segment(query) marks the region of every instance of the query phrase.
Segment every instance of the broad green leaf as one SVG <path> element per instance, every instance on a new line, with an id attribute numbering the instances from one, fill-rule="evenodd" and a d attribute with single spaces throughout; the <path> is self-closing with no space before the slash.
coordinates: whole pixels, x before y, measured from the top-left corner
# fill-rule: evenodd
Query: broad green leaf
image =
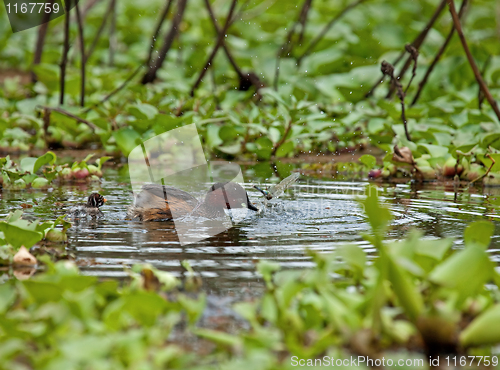
<path id="1" fill-rule="evenodd" d="M 113 136 L 118 146 L 123 153 L 126 157 L 134 148 L 142 142 L 141 136 L 134 130 L 129 128 L 123 128 L 113 132 Z"/>
<path id="2" fill-rule="evenodd" d="M 451 247 L 453 243 L 453 238 L 445 238 L 443 239 L 438 239 L 434 240 L 426 239 L 421 239 L 417 242 L 417 246 L 414 252 L 420 255 L 430 257 L 438 261 L 441 261 L 446 253 Z"/>
<path id="3" fill-rule="evenodd" d="M 353 244 L 349 244 L 338 248 L 338 253 L 349 266 L 360 271 L 364 270 L 366 262 L 366 253 L 358 246 Z"/>
<path id="4" fill-rule="evenodd" d="M 21 171 L 25 172 L 34 173 L 34 166 L 37 160 L 37 158 L 29 157 L 25 157 L 20 161 L 20 165 Z"/>
<path id="5" fill-rule="evenodd" d="M 42 233 L 27 229 L 27 228 L 18 226 L 4 222 L 0 222 L 0 231 L 4 233 L 5 240 L 15 248 L 18 249 L 24 245 L 28 249 L 41 240 L 43 236 Z"/>
<path id="6" fill-rule="evenodd" d="M 477 221 L 469 224 L 466 228 L 464 232 L 464 241 L 466 246 L 476 244 L 486 248 L 489 246 L 491 238 L 494 233 L 494 226 L 491 222 L 487 221 Z"/>
<path id="7" fill-rule="evenodd" d="M 359 161 L 365 165 L 368 169 L 372 169 L 376 164 L 376 158 L 373 156 L 369 154 L 365 154 L 359 158 Z"/>
<path id="8" fill-rule="evenodd" d="M 54 164 L 57 158 L 55 154 L 53 152 L 49 151 L 48 152 L 38 158 L 34 164 L 33 171 L 31 172 L 35 173 L 43 166 L 47 164 L 52 165 Z"/>
<path id="9" fill-rule="evenodd" d="M 410 275 L 394 262 L 392 258 L 388 258 L 388 265 L 389 269 L 388 274 L 388 278 L 392 285 L 394 292 L 396 295 L 400 304 L 411 321 L 415 322 L 419 315 L 422 313 L 424 305 L 422 296 L 413 283 Z"/>
<path id="10" fill-rule="evenodd" d="M 461 298 L 464 299 L 470 295 L 476 293 L 483 285 L 487 281 L 493 276 L 494 268 L 493 264 L 486 253 L 483 248 L 472 245 L 454 254 L 436 267 L 431 273 L 430 280 L 440 285 L 457 290 Z"/>
<path id="11" fill-rule="evenodd" d="M 474 347 L 487 346 L 498 344 L 500 341 L 500 331 L 498 327 L 500 320 L 500 304 L 496 304 L 475 318 L 460 334 L 460 344 L 465 347 L 469 347 L 474 346 Z"/>

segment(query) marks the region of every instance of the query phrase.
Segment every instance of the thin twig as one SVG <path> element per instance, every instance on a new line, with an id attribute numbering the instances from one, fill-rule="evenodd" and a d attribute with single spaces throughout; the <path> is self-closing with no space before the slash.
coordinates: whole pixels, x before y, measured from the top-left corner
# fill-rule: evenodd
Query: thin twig
<path id="1" fill-rule="evenodd" d="M 43 124 L 44 140 L 48 149 L 49 145 L 48 144 L 48 135 L 49 137 L 48 129 L 50 125 L 50 116 L 51 112 L 49 109 L 45 108 L 43 110 Z"/>
<path id="2" fill-rule="evenodd" d="M 138 73 L 144 66 L 140 65 L 123 83 L 110 93 L 107 95 L 100 101 L 84 110 L 83 113 L 85 114 L 106 102 L 107 101 L 113 96 L 124 88 Z"/>
<path id="3" fill-rule="evenodd" d="M 62 60 L 60 66 L 61 71 L 60 76 L 60 97 L 59 101 L 60 105 L 64 105 L 65 89 L 65 83 L 66 67 L 68 58 L 69 44 L 69 28 L 70 16 L 69 11 L 71 7 L 71 0 L 65 0 L 64 3 L 65 16 L 64 31 L 64 42 L 63 47 Z"/>
<path id="4" fill-rule="evenodd" d="M 97 32 L 91 45 L 87 51 L 85 58 L 87 62 L 91 56 L 92 55 L 103 32 L 109 16 L 112 12 L 113 5 L 113 1 L 111 0 L 110 1 L 109 6 L 103 18 L 99 28 Z"/>
<path id="5" fill-rule="evenodd" d="M 159 36 L 160 31 L 163 24 L 169 13 L 174 0 L 168 0 L 168 2 L 160 17 L 154 33 L 151 40 L 151 43 L 148 56 L 146 61 L 146 65 L 150 64 L 155 45 L 156 41 Z"/>
<path id="6" fill-rule="evenodd" d="M 298 42 L 300 43 L 303 41 L 305 33 L 306 26 L 308 18 L 309 10 L 311 9 L 312 5 L 312 0 L 306 0 L 299 17 L 299 23 L 301 26 Z"/>
<path id="7" fill-rule="evenodd" d="M 405 94 L 402 85 L 400 81 L 394 77 L 394 66 L 384 60 L 381 65 L 381 70 L 383 74 L 388 76 L 391 80 L 391 84 L 397 89 L 397 94 L 400 99 L 402 112 L 401 116 L 403 123 L 407 140 L 411 142 L 411 138 L 407 126 L 407 122 L 405 112 L 405 102 L 404 104 Z"/>
<path id="8" fill-rule="evenodd" d="M 410 105 L 411 106 L 415 105 L 419 98 L 427 82 L 430 75 L 444 53 L 455 32 L 455 27 L 453 24 L 444 42 L 438 51 L 432 62 L 428 68 L 424 76 L 420 82 L 417 92 Z M 461 19 L 467 8 L 468 0 L 463 0 L 459 12 L 459 18 Z"/>
<path id="9" fill-rule="evenodd" d="M 493 159 L 488 152 L 486 155 L 492 162 L 491 164 L 485 173 L 485 174 L 479 176 L 475 179 L 470 182 L 469 185 L 470 186 L 475 182 L 487 176 L 495 164 L 496 163 L 494 159 Z"/>
<path id="10" fill-rule="evenodd" d="M 37 40 L 35 48 L 33 61 L 33 65 L 37 65 L 40 64 L 45 43 L 45 39 L 50 19 L 51 13 L 44 13 L 42 19 L 42 23 L 39 28 L 37 36 Z M 31 79 L 34 84 L 37 80 L 37 75 L 31 70 Z M 54 0 L 49 0 L 46 4 L 52 4 Z"/>
<path id="11" fill-rule="evenodd" d="M 482 104 L 484 100 L 485 97 L 483 91 L 482 93 L 481 87 L 479 87 L 478 96 L 478 109 L 481 110 L 482 110 Z M 485 75 L 486 72 L 488 67 L 491 60 L 491 53 L 487 58 L 485 62 L 481 71 L 481 75 Z"/>
<path id="12" fill-rule="evenodd" d="M 85 77 L 86 61 L 84 41 L 83 28 L 82 21 L 79 8 L 78 1 L 76 1 L 75 6 L 78 29 L 78 32 L 80 44 L 81 62 L 81 84 L 80 101 L 80 105 L 84 108 L 85 98 L 85 84 L 86 80 Z"/>
<path id="13" fill-rule="evenodd" d="M 221 31 L 218 36 L 217 41 L 214 47 L 198 77 L 191 89 L 190 95 L 194 97 L 194 92 L 197 88 L 201 82 L 206 72 L 212 63 L 215 56 L 218 50 L 222 44 L 225 37 L 227 31 L 230 25 L 234 10 L 236 6 L 237 0 L 233 0 L 225 23 Z"/>
<path id="14" fill-rule="evenodd" d="M 329 22 L 323 29 L 311 42 L 308 47 L 297 59 L 297 64 L 299 67 L 304 57 L 306 57 L 316 46 L 326 34 L 335 23 L 340 19 L 350 10 L 354 8 L 367 0 L 359 0 L 353 3 L 352 3 L 346 7 Z"/>
<path id="15" fill-rule="evenodd" d="M 490 92 L 487 86 L 482 77 L 481 73 L 478 68 L 471 53 L 465 38 L 462 28 L 460 20 L 455 8 L 453 0 L 447 0 L 454 24 L 460 39 L 470 65 L 473 71 L 477 81 L 481 88 L 485 97 L 488 101 L 495 113 L 498 119 L 500 120 L 500 110 L 496 102 Z"/>
<path id="16" fill-rule="evenodd" d="M 223 38 L 222 45 L 223 49 L 230 63 L 235 71 L 238 75 L 240 79 L 244 78 L 244 74 L 237 64 L 234 58 L 230 52 L 226 44 L 224 39 Z M 205 4 L 215 29 L 218 38 L 221 33 L 221 31 L 218 24 L 211 6 L 209 0 L 205 0 Z"/>
<path id="17" fill-rule="evenodd" d="M 153 82 L 156 78 L 158 69 L 161 67 L 172 44 L 178 32 L 178 29 L 183 17 L 184 11 L 186 6 L 187 0 L 179 0 L 177 4 L 177 11 L 172 21 L 172 25 L 170 30 L 166 37 L 163 45 L 159 53 L 158 58 L 153 58 L 149 64 L 149 68 L 147 72 L 144 76 L 142 80 L 142 84 Z"/>
<path id="18" fill-rule="evenodd" d="M 406 51 L 410 54 L 411 60 L 412 58 L 414 65 L 413 63 L 412 75 L 410 80 L 405 90 L 405 97 L 407 92 L 410 87 L 413 80 L 416 75 L 417 63 L 419 53 L 417 49 L 408 43 L 405 47 Z"/>
<path id="19" fill-rule="evenodd" d="M 114 65 L 114 53 L 116 49 L 116 15 L 116 0 L 111 0 L 111 20 L 109 34 L 109 65 L 112 66 Z"/>
<path id="20" fill-rule="evenodd" d="M 289 132 L 290 132 L 292 126 L 292 122 L 290 121 L 289 121 L 284 133 L 280 140 L 275 144 L 273 148 L 271 153 L 271 157 L 273 157 L 275 156 L 277 151 L 281 145 L 285 142 Z"/>
<path id="21" fill-rule="evenodd" d="M 442 0 L 438 6 L 429 21 L 420 33 L 416 37 L 411 44 L 413 46 L 418 50 L 427 36 L 429 31 L 438 18 L 442 11 L 446 5 L 446 0 Z M 366 98 L 372 95 L 376 89 L 384 80 L 384 75 L 372 87 L 365 95 Z M 407 59 L 405 65 L 400 73 L 400 79 L 404 75 L 403 70 L 405 73 L 411 62 L 411 59 Z M 399 56 L 392 65 L 396 66 L 403 57 L 404 57 L 406 50 L 403 50 Z"/>
<path id="22" fill-rule="evenodd" d="M 74 119 L 79 122 L 86 124 L 92 131 L 94 131 L 99 128 L 98 127 L 92 123 L 61 108 L 45 106 L 38 106 L 36 107 L 42 109 L 46 112 L 48 111 L 52 112 L 53 111 Z"/>
<path id="23" fill-rule="evenodd" d="M 222 41 L 222 47 L 230 63 L 235 71 L 238 75 L 240 83 L 239 89 L 243 91 L 247 91 L 253 85 L 256 89 L 256 95 L 258 99 L 262 98 L 259 92 L 259 89 L 265 86 L 256 74 L 252 72 L 243 72 L 236 62 L 229 49 L 224 38 Z M 216 32 L 218 36 L 221 32 L 218 24 L 209 1 L 210 0 L 205 0 L 205 3 Z M 248 1 L 240 7 L 239 14 L 243 13 L 243 10 L 248 2 Z M 238 15 L 234 15 L 231 21 L 231 25 L 237 18 L 241 17 Z"/>
<path id="24" fill-rule="evenodd" d="M 295 33 L 296 28 L 300 23 L 302 25 L 301 38 L 303 37 L 303 30 L 307 17 L 308 12 L 311 6 L 312 0 L 305 0 L 302 7 L 297 20 L 290 29 L 287 34 L 285 42 L 281 46 L 278 50 L 276 57 L 275 74 L 273 84 L 274 89 L 277 90 L 279 79 L 280 64 L 281 58 L 285 55 L 290 54 L 293 49 L 293 45 L 292 40 Z"/>

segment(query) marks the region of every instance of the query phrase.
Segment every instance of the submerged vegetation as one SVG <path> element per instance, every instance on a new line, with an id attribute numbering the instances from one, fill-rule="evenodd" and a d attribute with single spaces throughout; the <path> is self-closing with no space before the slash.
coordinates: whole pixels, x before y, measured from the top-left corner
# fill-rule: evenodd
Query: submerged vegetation
<path id="1" fill-rule="evenodd" d="M 486 251 L 493 233 L 493 225 L 486 221 L 473 222 L 464 232 L 464 248 L 454 249 L 452 239 L 426 239 L 416 230 L 400 241 L 386 241 L 385 236 L 391 217 L 390 211 L 378 202 L 377 187 L 369 186 L 361 202 L 372 230 L 363 236 L 379 251 L 379 257 L 371 261 L 362 249 L 355 245 L 346 245 L 331 255 L 309 252 L 315 264 L 313 269 L 281 271 L 278 264 L 262 261 L 256 266 L 266 285 L 265 294 L 259 299 L 237 303 L 232 307 L 246 324 L 232 334 L 197 325 L 205 307 L 205 294 L 199 291 L 199 282 L 189 265 L 184 264 L 189 273 L 183 283 L 169 273 L 159 271 L 149 266 L 136 266 L 129 271 L 130 279 L 121 285 L 115 280 L 98 281 L 96 277 L 80 275 L 76 266 L 70 261 L 53 262 L 46 256 L 40 258 L 46 272 L 25 281 L 10 280 L 0 285 L 0 362 L 5 370 L 23 366 L 39 369 L 72 368 L 111 368 L 115 369 L 146 368 L 248 368 L 271 369 L 292 368 L 294 359 L 319 359 L 331 361 L 355 358 L 390 361 L 416 359 L 414 368 L 422 368 L 428 359 L 453 353 L 467 358 L 467 366 L 498 365 L 498 354 L 491 351 L 500 340 L 498 325 L 500 314 L 500 277 Z M 192 340 L 179 342 L 180 337 Z M 361 369 L 368 364 L 359 362 Z M 28 245 L 28 239 L 19 242 Z"/>

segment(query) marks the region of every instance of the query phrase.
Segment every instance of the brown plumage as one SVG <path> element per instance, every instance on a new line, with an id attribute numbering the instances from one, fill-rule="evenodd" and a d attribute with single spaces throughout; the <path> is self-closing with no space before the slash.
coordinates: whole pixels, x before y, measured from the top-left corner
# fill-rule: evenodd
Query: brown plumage
<path id="1" fill-rule="evenodd" d="M 200 202 L 190 194 L 174 187 L 156 184 L 147 184 L 143 186 L 140 193 L 136 195 L 134 205 L 129 208 L 128 213 L 128 217 L 134 220 L 153 221 L 171 220 L 175 217 L 179 217 L 189 215 L 211 218 L 216 218 L 224 215 L 224 209 L 239 208 L 248 208 L 254 211 L 259 211 L 250 202 L 246 191 L 239 185 L 232 182 L 226 183 L 217 183 L 213 185 L 207 193 L 204 200 Z"/>
<path id="2" fill-rule="evenodd" d="M 76 218 L 84 218 L 88 216 L 92 218 L 102 217 L 104 214 L 100 211 L 99 207 L 101 207 L 107 200 L 103 196 L 98 193 L 93 193 L 89 196 L 86 204 L 79 204 L 69 209 L 69 213 L 71 217 Z"/>

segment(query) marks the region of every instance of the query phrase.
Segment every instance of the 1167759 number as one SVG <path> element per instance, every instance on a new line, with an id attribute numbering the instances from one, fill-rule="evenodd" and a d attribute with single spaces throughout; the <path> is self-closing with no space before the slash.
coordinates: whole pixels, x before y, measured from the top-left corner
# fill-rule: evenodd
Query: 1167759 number
<path id="1" fill-rule="evenodd" d="M 42 13 L 42 9 L 46 13 L 59 13 L 59 4 L 55 3 L 51 4 L 52 3 L 26 3 L 16 4 L 18 3 L 10 4 L 6 4 L 8 13 L 11 13 L 11 9 L 13 13 Z"/>

